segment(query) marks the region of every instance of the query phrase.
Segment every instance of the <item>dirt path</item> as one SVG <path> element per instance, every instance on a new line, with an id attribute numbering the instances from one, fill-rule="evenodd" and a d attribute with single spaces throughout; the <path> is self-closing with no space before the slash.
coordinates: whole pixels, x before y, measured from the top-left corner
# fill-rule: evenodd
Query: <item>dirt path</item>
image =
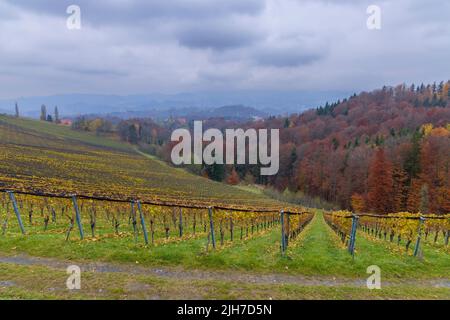
<path id="1" fill-rule="evenodd" d="M 26 266 L 41 266 L 61 270 L 65 270 L 70 265 L 78 265 L 83 272 L 102 273 L 122 273 L 136 275 L 148 275 L 175 280 L 212 280 L 228 282 L 259 284 L 294 284 L 304 286 L 317 286 L 334 287 L 338 286 L 357 287 L 365 287 L 366 279 L 339 278 L 320 276 L 314 276 L 292 275 L 276 273 L 260 273 L 260 274 L 237 271 L 186 270 L 181 268 L 159 267 L 145 267 L 136 265 L 95 262 L 65 261 L 47 258 L 34 257 L 22 255 L 6 256 L 0 255 L 0 263 L 5 263 Z M 407 285 L 423 287 L 442 288 L 450 288 L 450 279 L 417 280 L 411 279 L 397 281 L 399 282 L 384 281 L 383 286 Z"/>

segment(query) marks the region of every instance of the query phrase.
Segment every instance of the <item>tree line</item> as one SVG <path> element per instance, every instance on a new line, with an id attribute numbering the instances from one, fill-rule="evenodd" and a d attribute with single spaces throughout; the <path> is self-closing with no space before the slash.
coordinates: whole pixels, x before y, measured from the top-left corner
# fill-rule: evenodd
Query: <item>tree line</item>
<path id="1" fill-rule="evenodd" d="M 41 121 L 54 122 L 58 124 L 61 122 L 60 119 L 58 108 L 57 106 L 54 107 L 54 111 L 53 115 L 47 113 L 47 109 L 46 105 L 42 105 L 41 107 L 40 114 L 40 119 Z M 21 117 L 20 116 L 20 111 L 18 103 L 16 101 L 15 105 L 14 116 L 17 118 Z"/>

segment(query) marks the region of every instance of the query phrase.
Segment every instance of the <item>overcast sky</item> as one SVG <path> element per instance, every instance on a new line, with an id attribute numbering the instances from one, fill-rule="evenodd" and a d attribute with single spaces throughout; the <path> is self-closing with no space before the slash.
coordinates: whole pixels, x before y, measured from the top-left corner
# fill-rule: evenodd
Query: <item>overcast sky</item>
<path id="1" fill-rule="evenodd" d="M 130 94 L 137 93 L 238 90 L 335 90 L 356 91 L 376 88 L 386 84 L 441 81 L 450 79 L 450 0 L 394 0 L 390 1 L 310 0 L 128 0 L 0 0 L 0 98 L 67 93 L 101 93 Z M 80 5 L 82 26 L 81 30 L 67 30 L 67 7 L 72 4 Z M 367 30 L 367 8 L 371 3 L 381 7 L 381 30 Z"/>

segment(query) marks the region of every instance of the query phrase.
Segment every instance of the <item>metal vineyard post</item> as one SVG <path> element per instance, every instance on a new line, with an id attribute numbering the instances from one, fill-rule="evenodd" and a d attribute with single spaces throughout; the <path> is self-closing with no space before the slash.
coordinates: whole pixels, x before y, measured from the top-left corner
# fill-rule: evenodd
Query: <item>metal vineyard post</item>
<path id="1" fill-rule="evenodd" d="M 142 210 L 140 201 L 137 201 L 137 204 L 139 212 L 140 217 L 141 225 L 143 232 L 145 243 L 147 246 L 149 242 L 148 239 L 148 235 L 145 222 L 144 216 Z"/>
<path id="2" fill-rule="evenodd" d="M 84 233 L 81 220 L 81 216 L 80 215 L 78 206 L 76 196 L 72 196 L 72 199 L 76 215 L 76 219 L 80 234 L 81 241 L 82 240 L 84 239 Z"/>
<path id="3" fill-rule="evenodd" d="M 25 230 L 21 217 L 17 204 L 15 197 L 13 192 L 9 191 L 8 192 L 9 196 L 11 201 L 13 205 L 13 208 L 19 224 L 22 234 L 26 234 Z"/>
<path id="4" fill-rule="evenodd" d="M 212 244 L 214 249 L 216 248 L 215 236 L 214 231 L 213 215 L 213 211 L 212 207 L 210 207 L 208 208 L 208 212 L 210 223 L 210 231 Z"/>

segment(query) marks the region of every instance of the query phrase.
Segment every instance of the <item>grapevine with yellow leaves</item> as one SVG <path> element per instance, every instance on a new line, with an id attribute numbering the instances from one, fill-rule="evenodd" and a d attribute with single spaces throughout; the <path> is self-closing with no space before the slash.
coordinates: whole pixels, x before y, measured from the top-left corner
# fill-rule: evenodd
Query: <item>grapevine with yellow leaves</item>
<path id="1" fill-rule="evenodd" d="M 324 218 L 327 224 L 336 232 L 343 243 L 345 243 L 349 240 L 351 231 L 352 221 L 351 216 L 352 218 L 352 213 L 348 211 L 336 211 L 330 213 L 328 212 L 324 214 Z"/>
<path id="2" fill-rule="evenodd" d="M 211 241 L 211 225 L 218 243 L 222 246 L 237 240 L 241 241 L 264 233 L 280 223 L 280 215 L 278 211 L 264 211 L 260 212 L 250 210 L 212 209 L 212 222 L 207 208 L 185 207 L 163 205 L 143 204 L 139 206 L 137 202 L 111 201 L 83 198 L 78 198 L 76 202 L 78 207 L 85 238 L 94 241 L 99 241 L 104 238 L 117 237 L 133 237 L 137 240 L 143 236 L 144 226 L 148 234 L 148 242 L 152 245 L 157 245 L 179 240 L 206 237 Z M 78 239 L 74 230 L 78 228 L 74 206 L 71 198 L 53 197 L 16 193 L 15 197 L 26 229 L 28 234 L 61 234 L 67 242 L 72 239 Z M 2 231 L 3 235 L 7 232 L 18 233 L 17 221 L 10 218 L 14 212 L 9 197 L 4 193 L 0 200 Z M 290 237 L 295 237 L 312 217 L 311 213 L 292 215 L 291 222 Z"/>
<path id="3" fill-rule="evenodd" d="M 403 242 L 407 251 L 416 240 L 418 236 L 423 234 L 425 240 L 428 239 L 429 234 L 434 234 L 433 243 L 436 243 L 441 236 L 445 245 L 448 245 L 450 232 L 450 214 L 444 215 L 435 215 L 433 214 L 423 215 L 406 212 L 400 212 L 384 215 L 362 214 L 358 215 L 358 226 L 361 230 L 374 237 L 395 242 L 399 245 Z M 339 236 L 342 242 L 345 243 L 349 241 L 352 223 L 352 213 L 348 211 L 338 211 L 324 214 L 325 220 L 330 226 Z"/>

